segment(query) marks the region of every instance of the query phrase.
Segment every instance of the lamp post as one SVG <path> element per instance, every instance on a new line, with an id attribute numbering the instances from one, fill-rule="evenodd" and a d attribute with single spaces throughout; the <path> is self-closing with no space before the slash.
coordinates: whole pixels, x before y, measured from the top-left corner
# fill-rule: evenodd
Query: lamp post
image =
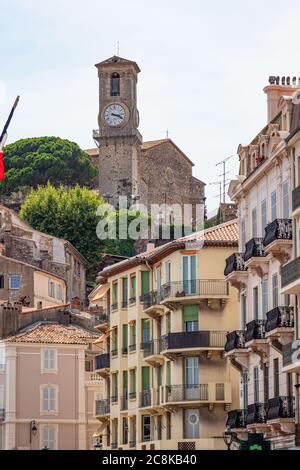
<path id="1" fill-rule="evenodd" d="M 31 420 L 33 421 L 30 421 L 30 445 L 32 442 L 32 436 L 36 436 L 38 430 L 37 429 L 36 425 L 35 420 Z"/>

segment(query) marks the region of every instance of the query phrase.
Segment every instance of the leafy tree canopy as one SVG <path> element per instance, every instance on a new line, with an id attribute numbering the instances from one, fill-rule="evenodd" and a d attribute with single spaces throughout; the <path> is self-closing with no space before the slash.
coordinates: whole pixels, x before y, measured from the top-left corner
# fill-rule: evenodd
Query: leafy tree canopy
<path id="1" fill-rule="evenodd" d="M 62 185 L 73 186 L 77 183 L 81 185 L 89 185 L 97 173 L 97 170 L 86 153 L 75 143 L 68 140 L 57 137 L 38 137 L 34 138 L 22 139 L 5 147 L 4 157 L 5 171 L 5 180 L 0 186 L 0 193 L 5 194 L 10 194 L 24 187 L 30 186 L 35 188 L 39 185 L 46 185 L 48 181 L 57 186 Z"/>

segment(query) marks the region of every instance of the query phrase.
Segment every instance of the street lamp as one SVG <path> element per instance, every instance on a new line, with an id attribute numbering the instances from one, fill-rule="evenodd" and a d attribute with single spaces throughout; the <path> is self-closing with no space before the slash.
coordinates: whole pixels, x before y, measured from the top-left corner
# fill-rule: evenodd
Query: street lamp
<path id="1" fill-rule="evenodd" d="M 231 450 L 231 445 L 234 439 L 234 434 L 228 427 L 225 432 L 223 434 L 223 439 L 227 447 L 227 450 Z"/>
<path id="2" fill-rule="evenodd" d="M 35 420 L 31 420 L 33 421 L 30 421 L 30 445 L 32 442 L 32 436 L 36 436 L 38 430 L 37 429 L 35 422 Z"/>

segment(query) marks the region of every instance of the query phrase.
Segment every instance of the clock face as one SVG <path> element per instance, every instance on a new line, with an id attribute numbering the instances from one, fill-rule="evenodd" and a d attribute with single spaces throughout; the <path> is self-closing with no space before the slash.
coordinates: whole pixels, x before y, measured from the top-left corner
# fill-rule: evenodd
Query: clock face
<path id="1" fill-rule="evenodd" d="M 115 103 L 108 106 L 105 110 L 104 115 L 104 119 L 106 123 L 110 126 L 115 127 L 121 126 L 125 121 L 126 117 L 126 113 L 124 107 L 119 104 Z"/>

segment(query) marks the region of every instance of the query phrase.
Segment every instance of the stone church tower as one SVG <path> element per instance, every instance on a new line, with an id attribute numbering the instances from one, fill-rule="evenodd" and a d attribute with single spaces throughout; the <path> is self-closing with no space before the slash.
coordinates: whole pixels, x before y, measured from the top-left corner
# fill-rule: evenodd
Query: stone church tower
<path id="1" fill-rule="evenodd" d="M 184 152 L 169 138 L 143 142 L 142 137 L 138 130 L 139 122 L 139 115 L 137 107 L 137 81 L 140 70 L 136 62 L 115 56 L 96 64 L 99 80 L 99 113 L 98 118 L 99 128 L 92 133 L 98 148 L 85 150 L 99 168 L 99 178 L 98 182 L 99 192 L 107 202 L 117 205 L 119 196 L 127 196 L 130 205 L 136 202 L 144 204 L 149 210 L 152 204 L 165 204 L 169 205 L 178 204 L 182 207 L 185 204 L 204 204 L 205 198 L 204 190 L 205 184 L 193 176 L 192 171 L 194 164 Z"/>

